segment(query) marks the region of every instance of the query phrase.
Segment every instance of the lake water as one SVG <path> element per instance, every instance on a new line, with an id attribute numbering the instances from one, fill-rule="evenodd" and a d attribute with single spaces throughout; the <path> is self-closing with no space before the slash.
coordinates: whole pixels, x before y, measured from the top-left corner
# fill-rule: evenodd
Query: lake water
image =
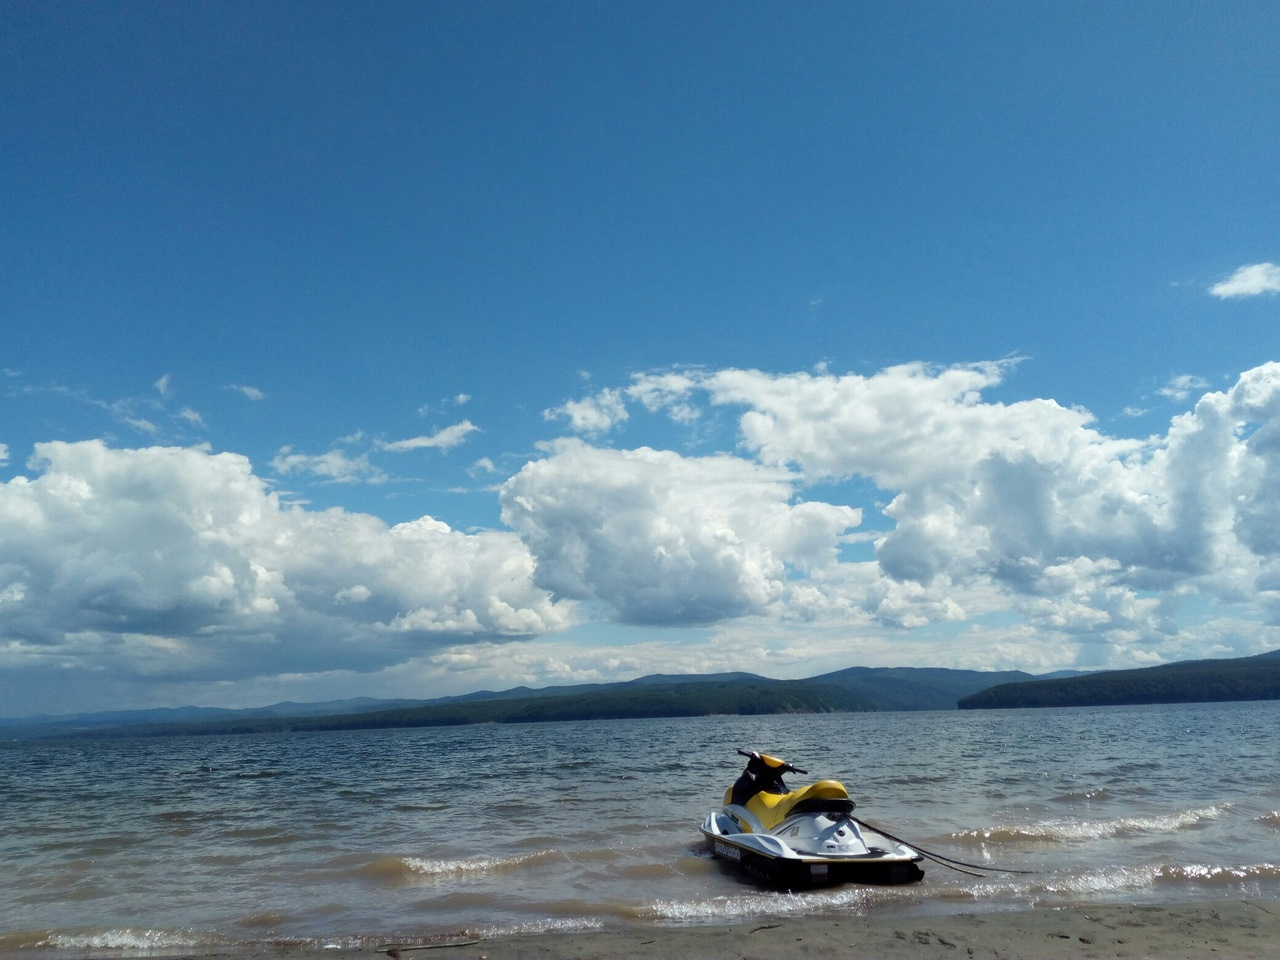
<path id="1" fill-rule="evenodd" d="M 1280 702 L 1092 709 L 860 714 L 561 723 L 261 736 L 0 743 L 0 954 L 29 958 L 245 946 L 283 941 L 354 947 L 506 932 L 712 922 L 784 915 L 965 912 L 1081 902 L 1162 902 L 1234 898 L 1280 899 Z M 898 889 L 852 886 L 794 895 L 760 890 L 705 853 L 697 827 L 741 769 L 738 747 L 775 753 L 819 777 L 844 781 L 864 819 L 946 857 L 1036 872 L 969 877 L 927 862 L 923 883 Z"/>

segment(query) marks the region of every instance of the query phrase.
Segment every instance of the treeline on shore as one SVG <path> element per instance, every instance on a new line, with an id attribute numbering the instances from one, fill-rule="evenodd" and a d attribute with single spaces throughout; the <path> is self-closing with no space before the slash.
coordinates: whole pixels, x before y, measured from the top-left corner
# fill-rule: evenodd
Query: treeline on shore
<path id="1" fill-rule="evenodd" d="M 931 668 L 851 668 L 802 680 L 774 680 L 747 673 L 708 675 L 655 675 L 624 682 L 498 692 L 485 691 L 432 701 L 354 700 L 312 704 L 285 703 L 242 710 L 189 708 L 37 718 L 0 722 L 0 734 L 21 738 L 215 735 L 584 720 L 915 710 L 1058 707 L 1280 699 L 1280 651 L 1247 658 L 1182 662 L 1149 668 L 1036 678 L 1016 670 L 1001 673 Z"/>
<path id="2" fill-rule="evenodd" d="M 776 680 L 742 672 L 706 675 L 651 675 L 628 681 L 541 688 L 519 687 L 499 692 L 483 691 L 431 700 L 373 700 L 366 698 L 302 704 L 287 702 L 256 708 L 233 709 L 201 707 L 159 708 L 0 721 L 0 736 L 49 737 L 247 733 L 276 731 L 360 729 L 387 726 L 423 726 L 730 714 L 803 713 L 954 709 L 958 698 L 997 683 L 1034 678 L 1020 671 L 991 672 L 932 668 L 853 667 L 815 677 L 793 680 Z"/>
<path id="3" fill-rule="evenodd" d="M 1074 677 L 1003 684 L 965 696 L 958 701 L 959 709 L 976 709 L 1127 705 L 1280 699 L 1280 650 L 1260 655 L 1234 659 L 1187 661 L 1145 668 L 1092 673 Z"/>
<path id="4" fill-rule="evenodd" d="M 876 706 L 859 695 L 835 685 L 798 681 L 761 680 L 717 681 L 658 684 L 553 696 L 531 696 L 514 699 L 473 701 L 331 716 L 264 717 L 227 720 L 137 724 L 83 732 L 79 735 L 136 736 L 204 735 L 370 729 L 394 727 L 454 726 L 481 723 L 509 723 L 702 716 L 731 714 L 746 715 L 875 711 Z"/>

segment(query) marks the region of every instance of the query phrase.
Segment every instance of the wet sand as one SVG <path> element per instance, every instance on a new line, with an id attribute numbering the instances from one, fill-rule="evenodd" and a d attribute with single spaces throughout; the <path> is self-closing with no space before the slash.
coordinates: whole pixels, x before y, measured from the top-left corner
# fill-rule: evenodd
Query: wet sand
<path id="1" fill-rule="evenodd" d="M 977 958 L 1064 960 L 1071 958 L 1172 958 L 1234 960 L 1241 958 L 1280 958 L 1280 902 L 1251 901 L 1164 906 L 1094 906 L 931 917 L 819 918 L 764 921 L 738 926 L 693 928 L 649 928 L 626 931 L 506 937 L 424 954 L 480 960 L 516 960 L 520 958 L 546 958 L 618 960 L 690 960 L 810 958 L 874 958 L 919 960 Z"/>
<path id="2" fill-rule="evenodd" d="M 1280 958 L 1280 903 L 1272 901 L 1234 901 L 1157 906 L 1086 906 L 938 916 L 900 917 L 788 918 L 737 925 L 684 927 L 637 927 L 623 930 L 515 935 L 472 941 L 356 952 L 287 948 L 255 954 L 261 960 L 313 960 L 388 955 L 399 960 L 670 960 L 804 960 L 811 958 L 905 960 L 966 960 L 970 957 L 1006 960 L 1072 960 L 1089 958 L 1183 958 L 1187 960 L 1244 960 L 1248 958 Z"/>

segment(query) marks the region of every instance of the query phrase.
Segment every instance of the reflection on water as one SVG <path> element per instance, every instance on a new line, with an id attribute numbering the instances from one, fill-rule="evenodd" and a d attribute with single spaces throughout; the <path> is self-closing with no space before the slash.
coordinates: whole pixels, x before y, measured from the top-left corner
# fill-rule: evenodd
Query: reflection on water
<path id="1" fill-rule="evenodd" d="M 473 932 L 602 926 L 626 922 L 691 923 L 780 914 L 995 909 L 1018 904 L 1246 897 L 1280 899 L 1280 760 L 1273 744 L 1280 704 L 1245 703 L 1102 709 L 700 718 L 235 737 L 0 743 L 0 858 L 23 869 L 0 871 L 0 951 L 174 949 L 294 938 L 347 944 Z M 925 882 L 910 888 L 848 887 L 793 896 L 759 890 L 704 854 L 696 826 L 739 772 L 738 747 L 768 750 L 848 787 L 863 819 L 950 857 L 1037 872 L 970 878 L 928 863 Z"/>

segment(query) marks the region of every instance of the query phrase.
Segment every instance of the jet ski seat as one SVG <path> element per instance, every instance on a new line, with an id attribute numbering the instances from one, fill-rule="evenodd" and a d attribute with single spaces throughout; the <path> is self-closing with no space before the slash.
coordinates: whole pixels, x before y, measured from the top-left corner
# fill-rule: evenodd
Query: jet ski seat
<path id="1" fill-rule="evenodd" d="M 851 814 L 855 806 L 842 784 L 832 780 L 822 780 L 801 789 L 784 794 L 761 792 L 750 798 L 744 806 L 758 819 L 765 830 L 771 830 L 791 815 L 803 813 L 825 813 L 844 815 Z"/>

